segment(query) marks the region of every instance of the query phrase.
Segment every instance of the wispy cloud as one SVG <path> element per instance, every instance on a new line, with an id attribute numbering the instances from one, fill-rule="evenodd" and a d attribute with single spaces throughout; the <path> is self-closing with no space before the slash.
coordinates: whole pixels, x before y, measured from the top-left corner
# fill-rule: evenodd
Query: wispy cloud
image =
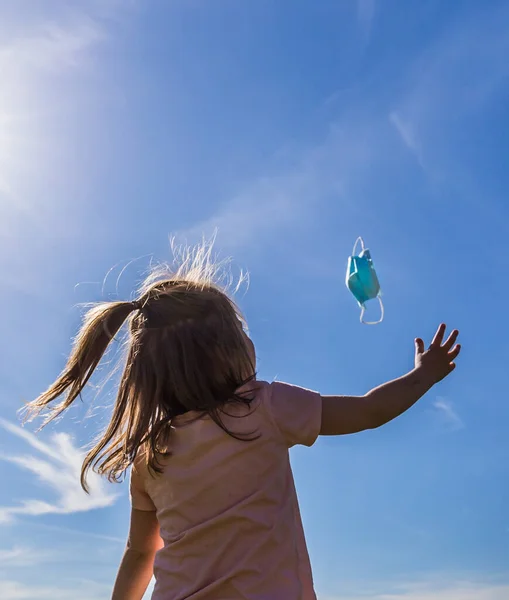
<path id="1" fill-rule="evenodd" d="M 509 52 L 509 39 L 503 26 L 509 16 L 509 10 L 503 9 L 461 14 L 443 35 L 432 41 L 417 59 L 407 63 L 397 89 L 401 91 L 393 98 L 391 111 L 376 109 L 360 91 L 352 96 L 350 111 L 344 110 L 331 124 L 321 143 L 308 145 L 289 168 L 279 169 L 276 175 L 263 175 L 257 180 L 250 182 L 231 199 L 223 203 L 213 215 L 181 234 L 194 240 L 218 228 L 221 245 L 237 247 L 264 243 L 268 235 L 305 223 L 312 224 L 320 212 L 317 208 L 322 198 L 331 196 L 347 210 L 352 181 L 372 174 L 378 166 L 391 160 L 389 148 L 392 141 L 387 119 L 405 146 L 412 153 L 423 170 L 434 180 L 446 166 L 438 161 L 447 162 L 447 169 L 455 159 L 457 152 L 442 150 L 455 142 L 451 132 L 453 114 L 456 119 L 481 106 L 504 82 L 509 74 L 509 63 L 505 58 Z M 369 30 L 375 17 L 377 5 L 373 0 L 359 0 L 356 4 L 359 23 Z M 327 103 L 334 104 L 337 93 Z"/>
<path id="2" fill-rule="evenodd" d="M 32 31 L 8 41 L 0 47 L 0 62 L 3 71 L 13 76 L 14 69 L 12 62 L 14 58 L 17 74 L 33 74 L 43 71 L 56 72 L 66 68 L 78 67 L 87 57 L 87 52 L 106 37 L 103 28 L 94 20 L 86 16 L 82 16 L 66 25 L 50 21 L 43 21 Z"/>
<path id="3" fill-rule="evenodd" d="M 392 111 L 389 116 L 390 121 L 397 131 L 406 147 L 415 155 L 418 162 L 421 167 L 424 168 L 420 144 L 418 140 L 412 124 L 404 119 L 398 112 Z"/>
<path id="4" fill-rule="evenodd" d="M 454 129 L 459 120 L 480 109 L 506 83 L 509 72 L 509 64 L 506 58 L 509 52 L 509 41 L 506 24 L 509 17 L 509 8 L 506 2 L 497 5 L 479 5 L 477 10 L 459 12 L 456 20 L 450 23 L 443 34 L 426 47 L 419 58 L 410 65 L 405 75 L 406 85 L 390 117 L 391 121 L 407 146 L 428 167 L 440 160 L 452 161 L 455 154 L 448 150 L 454 142 Z"/>
<path id="5" fill-rule="evenodd" d="M 261 178 L 231 200 L 224 204 L 217 214 L 199 223 L 187 231 L 180 232 L 179 237 L 184 237 L 192 240 L 201 238 L 204 233 L 207 238 L 217 229 L 223 245 L 236 246 L 249 244 L 257 235 L 262 239 L 275 228 L 292 225 L 301 219 L 304 207 L 302 202 L 303 196 L 310 193 L 314 176 L 308 172 L 291 172 L 282 175 Z"/>
<path id="6" fill-rule="evenodd" d="M 464 428 L 465 426 L 464 422 L 454 408 L 453 403 L 445 398 L 438 398 L 433 402 L 433 406 L 443 426 L 449 430 L 455 431 Z"/>
<path id="7" fill-rule="evenodd" d="M 59 533 L 69 536 L 80 538 L 87 538 L 100 540 L 117 544 L 125 544 L 126 538 L 91 532 L 84 529 L 74 529 L 62 526 L 50 525 L 43 523 L 37 523 L 37 527 L 41 529 Z"/>
<path id="8" fill-rule="evenodd" d="M 2 568 L 23 567 L 33 566 L 57 560 L 59 560 L 63 557 L 46 548 L 43 550 L 36 548 L 21 546 L 15 546 L 9 549 L 0 549 L 0 564 Z"/>
<path id="9" fill-rule="evenodd" d="M 367 38 L 370 35 L 376 11 L 376 0 L 357 0 L 357 15 L 358 21 L 364 34 Z"/>
<path id="10" fill-rule="evenodd" d="M 0 523 L 10 521 L 17 515 L 27 515 L 36 516 L 48 514 L 67 514 L 111 506 L 119 495 L 108 489 L 106 482 L 93 473 L 89 476 L 90 495 L 85 494 L 80 485 L 80 475 L 83 453 L 75 447 L 70 436 L 64 432 L 51 435 L 49 443 L 42 442 L 33 434 L 1 418 L 0 426 L 5 430 L 23 440 L 39 454 L 18 455 L 14 453 L 1 453 L 0 459 L 9 462 L 34 475 L 56 495 L 54 502 L 38 499 L 26 499 L 14 506 L 0 506 Z"/>
<path id="11" fill-rule="evenodd" d="M 392 587 L 391 591 L 385 592 L 374 592 L 364 591 L 358 594 L 348 595 L 319 596 L 325 600 L 449 600 L 507 600 L 509 596 L 509 584 L 474 582 L 466 580 L 449 583 L 420 583 L 400 584 Z M 381 585 L 381 589 L 387 586 Z"/>
<path id="12" fill-rule="evenodd" d="M 49 586 L 39 585 L 33 585 L 11 580 L 0 581 L 0 599 L 5 600 L 68 600 L 71 598 L 74 600 L 107 600 L 111 594 L 111 586 L 104 585 L 89 581 L 79 581 L 73 582 L 73 585 L 65 586 L 53 585 Z"/>
<path id="13" fill-rule="evenodd" d="M 330 124 L 321 143 L 309 146 L 293 157 L 293 161 L 275 174 L 265 175 L 247 184 L 235 197 L 224 203 L 214 215 L 198 223 L 190 229 L 179 232 L 179 236 L 192 241 L 211 236 L 216 229 L 223 248 L 255 245 L 262 246 L 267 239 L 290 228 L 309 227 L 320 214 L 319 207 L 325 199 L 332 196 L 343 205 L 345 213 L 355 202 L 347 197 L 347 190 L 369 163 L 372 155 L 380 147 L 375 139 L 377 132 L 366 122 L 346 118 Z"/>
<path id="14" fill-rule="evenodd" d="M 375 593 L 364 592 L 354 595 L 320 595 L 321 600 L 484 600 L 506 600 L 509 596 L 509 585 L 504 585 L 476 583 L 466 581 L 445 585 L 412 584 L 398 586 L 394 592 L 384 593 Z M 0 585 L 0 597 L 4 600 L 32 600 L 36 598 L 40 600 L 67 600 L 71 598 L 75 600 L 107 600 L 111 593 L 111 586 L 99 584 L 89 581 L 76 582 L 73 587 L 59 586 L 43 586 L 29 585 L 15 581 L 2 581 Z"/>

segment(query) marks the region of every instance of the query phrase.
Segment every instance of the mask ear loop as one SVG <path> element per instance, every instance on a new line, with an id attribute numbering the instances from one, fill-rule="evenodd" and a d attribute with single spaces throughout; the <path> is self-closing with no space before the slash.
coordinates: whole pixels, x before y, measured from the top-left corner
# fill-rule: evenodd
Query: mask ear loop
<path id="1" fill-rule="evenodd" d="M 365 246 L 363 238 L 359 236 L 356 241 L 353 248 L 352 255 L 352 256 L 356 256 L 356 250 L 358 245 L 360 244 L 363 252 L 365 250 Z"/>
<path id="2" fill-rule="evenodd" d="M 381 313 L 380 318 L 378 321 L 364 321 L 364 316 L 366 309 L 365 305 L 362 305 L 361 307 L 360 322 L 363 324 L 370 325 L 374 325 L 378 324 L 382 322 L 384 318 L 384 309 L 383 302 L 380 296 L 381 295 L 377 296 L 380 306 Z"/>

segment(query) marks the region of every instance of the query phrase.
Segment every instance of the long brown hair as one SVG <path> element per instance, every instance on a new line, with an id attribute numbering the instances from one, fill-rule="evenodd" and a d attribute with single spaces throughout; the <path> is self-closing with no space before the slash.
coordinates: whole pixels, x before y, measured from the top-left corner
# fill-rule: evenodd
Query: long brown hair
<path id="1" fill-rule="evenodd" d="M 227 403 L 236 402 L 251 403 L 252 395 L 236 391 L 255 377 L 255 358 L 252 343 L 243 330 L 244 320 L 238 308 L 221 286 L 214 282 L 217 270 L 211 258 L 211 247 L 203 245 L 186 252 L 180 266 L 171 274 L 154 271 L 143 284 L 135 301 L 106 302 L 96 305 L 87 312 L 64 370 L 49 389 L 25 407 L 28 421 L 48 408 L 42 427 L 65 411 L 82 392 L 113 339 L 127 320 L 128 326 L 127 353 L 110 422 L 98 441 L 85 457 L 81 473 L 81 486 L 87 491 L 86 476 L 89 469 L 107 476 L 110 481 L 119 481 L 127 468 L 131 465 L 142 445 L 150 470 L 161 472 L 158 455 L 165 454 L 173 418 L 190 411 L 207 414 L 227 433 L 238 439 L 254 439 L 249 436 L 234 434 L 225 427 L 220 414 Z M 63 395 L 63 400 L 54 406 L 53 401 Z"/>

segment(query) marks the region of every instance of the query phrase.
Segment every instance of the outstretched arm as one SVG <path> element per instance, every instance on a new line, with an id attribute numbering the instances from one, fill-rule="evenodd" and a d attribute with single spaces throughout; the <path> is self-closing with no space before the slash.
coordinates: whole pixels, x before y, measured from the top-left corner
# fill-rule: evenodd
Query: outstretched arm
<path id="1" fill-rule="evenodd" d="M 441 324 L 429 348 L 425 349 L 423 340 L 419 338 L 415 340 L 415 368 L 409 373 L 398 379 L 391 381 L 372 390 L 362 397 L 340 396 L 322 396 L 322 412 L 321 435 L 337 435 L 354 433 L 368 429 L 374 429 L 392 420 L 410 408 L 437 383 L 451 373 L 455 367 L 455 361 L 460 351 L 460 346 L 455 344 L 458 334 L 456 329 L 444 343 L 446 326 Z"/>
<path id="2" fill-rule="evenodd" d="M 111 600 L 142 600 L 153 574 L 153 565 L 156 552 L 162 547 L 162 541 L 159 534 L 159 526 L 155 511 L 145 511 L 132 508 L 131 521 L 128 541 L 115 583 Z"/>

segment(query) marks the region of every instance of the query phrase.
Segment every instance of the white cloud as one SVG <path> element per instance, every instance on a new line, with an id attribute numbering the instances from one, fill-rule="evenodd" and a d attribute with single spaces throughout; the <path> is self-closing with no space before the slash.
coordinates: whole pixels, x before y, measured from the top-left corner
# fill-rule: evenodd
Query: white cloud
<path id="1" fill-rule="evenodd" d="M 321 143 L 308 146 L 294 162 L 293 166 L 282 169 L 275 175 L 265 175 L 250 183 L 211 216 L 181 234 L 193 241 L 218 229 L 221 247 L 263 246 L 266 237 L 303 224 L 312 224 L 320 215 L 319 203 L 327 196 L 330 207 L 332 196 L 347 211 L 349 202 L 354 203 L 351 183 L 368 176 L 375 177 L 377 165 L 389 162 L 391 138 L 386 118 L 431 180 L 436 180 L 442 167 L 438 160 L 455 161 L 455 152 L 442 149 L 451 145 L 451 122 L 473 108 L 477 109 L 509 76 L 509 39 L 504 28 L 509 12 L 506 7 L 497 11 L 488 8 L 463 14 L 437 39 L 432 41 L 417 60 L 408 63 L 403 79 L 402 93 L 392 103 L 392 111 L 380 112 L 362 95 L 346 109 L 344 102 L 341 115 L 332 125 Z M 369 30 L 376 13 L 377 3 L 371 0 L 358 0 L 356 4 L 359 23 Z M 342 92 L 337 92 L 325 103 L 333 105 Z"/>
<path id="2" fill-rule="evenodd" d="M 250 243 L 256 235 L 263 238 L 268 231 L 281 226 L 288 226 L 300 219 L 303 208 L 302 203 L 302 196 L 310 192 L 313 178 L 311 174 L 295 172 L 273 177 L 262 178 L 250 186 L 243 192 L 224 205 L 217 214 L 179 235 L 194 239 L 201 238 L 204 233 L 207 238 L 216 230 L 221 237 L 231 246 L 236 246 Z"/>
<path id="3" fill-rule="evenodd" d="M 126 544 L 126 538 L 124 538 L 108 535 L 96 533 L 85 530 L 74 529 L 60 526 L 37 523 L 38 528 L 63 534 L 67 536 L 72 536 L 80 538 L 88 538 L 100 540 L 117 544 Z"/>
<path id="4" fill-rule="evenodd" d="M 233 198 L 222 205 L 215 214 L 187 230 L 179 232 L 178 236 L 191 242 L 201 239 L 203 235 L 208 239 L 217 229 L 222 248 L 262 245 L 270 235 L 280 234 L 286 229 L 302 225 L 308 227 L 320 214 L 320 207 L 323 199 L 332 196 L 341 204 L 346 212 L 355 201 L 347 196 L 348 187 L 370 163 L 371 155 L 379 149 L 376 139 L 377 131 L 364 120 L 346 118 L 329 126 L 322 142 L 307 148 L 279 173 L 265 176 L 247 184 L 245 188 Z"/>
<path id="5" fill-rule="evenodd" d="M 393 125 L 407 148 L 415 155 L 421 167 L 423 167 L 423 164 L 420 145 L 413 127 L 411 123 L 403 118 L 398 112 L 392 111 L 389 116 L 390 121 Z"/>
<path id="6" fill-rule="evenodd" d="M 505 27 L 509 16 L 508 4 L 501 3 L 498 7 L 487 4 L 479 5 L 476 10 L 460 12 L 457 19 L 444 28 L 444 33 L 430 44 L 408 70 L 406 76 L 406 90 L 401 95 L 390 118 L 408 148 L 416 153 L 420 160 L 424 158 L 427 168 L 440 157 L 444 159 L 451 154 L 449 148 L 454 139 L 451 135 L 451 130 L 459 120 L 482 108 L 484 103 L 498 90 L 506 84 L 509 73 L 509 63 L 506 58 L 509 53 L 509 38 Z"/>
<path id="7" fill-rule="evenodd" d="M 42 456 L 34 454 L 21 455 L 13 454 L 1 454 L 0 459 L 11 463 L 33 474 L 57 496 L 53 502 L 39 499 L 24 499 L 19 504 L 11 506 L 0 506 L 0 523 L 10 521 L 17 515 L 67 514 L 111 506 L 119 495 L 112 492 L 107 483 L 98 476 L 92 473 L 89 477 L 90 495 L 85 494 L 80 485 L 80 472 L 84 454 L 75 447 L 70 436 L 65 433 L 52 434 L 49 443 L 42 442 L 35 435 L 0 418 L 0 426 L 12 434 L 25 441 Z"/>
<path id="8" fill-rule="evenodd" d="M 42 550 L 34 548 L 21 546 L 15 546 L 9 549 L 0 549 L 0 564 L 2 568 L 23 567 L 32 566 L 58 559 L 58 555 L 47 549 Z"/>
<path id="9" fill-rule="evenodd" d="M 319 595 L 320 600 L 483 600 L 507 600 L 509 596 L 509 585 L 474 583 L 466 581 L 447 585 L 410 584 L 406 586 L 400 586 L 392 592 L 387 593 L 363 592 L 357 595 L 335 595 L 331 596 Z M 78 582 L 73 587 L 57 586 L 45 586 L 29 585 L 15 581 L 0 581 L 0 597 L 4 600 L 67 600 L 71 598 L 75 600 L 107 600 L 111 593 L 111 586 L 98 584 L 90 581 Z M 146 593 L 150 594 L 152 584 Z"/>
<path id="10" fill-rule="evenodd" d="M 444 398 L 438 398 L 433 402 L 433 406 L 443 425 L 446 429 L 455 431 L 464 428 L 465 424 L 455 409 L 452 402 Z"/>
<path id="11" fill-rule="evenodd" d="M 375 16 L 376 8 L 376 0 L 357 0 L 357 17 L 362 30 L 365 36 L 369 36 L 372 28 L 373 21 Z"/>
<path id="12" fill-rule="evenodd" d="M 465 581 L 435 584 L 423 583 L 417 583 L 395 586 L 390 592 L 363 592 L 357 595 L 348 595 L 320 596 L 321 600 L 445 600 L 507 600 L 509 596 L 509 585 L 505 584 L 488 583 Z"/>
<path id="13" fill-rule="evenodd" d="M 53 72 L 78 66 L 86 57 L 88 51 L 99 42 L 105 39 L 105 33 L 98 23 L 83 15 L 81 18 L 67 25 L 49 21 L 43 22 L 33 31 L 9 41 L 0 46 L 0 62 L 3 74 L 7 73 L 13 79 L 21 74 L 32 75 L 45 71 Z"/>
<path id="14" fill-rule="evenodd" d="M 17 581 L 8 580 L 0 581 L 0 598 L 3 600 L 68 600 L 72 598 L 74 600 L 106 600 L 110 598 L 112 586 L 108 586 L 89 581 L 77 581 L 72 587 L 68 587 L 53 585 L 49 586 L 28 584 Z"/>

